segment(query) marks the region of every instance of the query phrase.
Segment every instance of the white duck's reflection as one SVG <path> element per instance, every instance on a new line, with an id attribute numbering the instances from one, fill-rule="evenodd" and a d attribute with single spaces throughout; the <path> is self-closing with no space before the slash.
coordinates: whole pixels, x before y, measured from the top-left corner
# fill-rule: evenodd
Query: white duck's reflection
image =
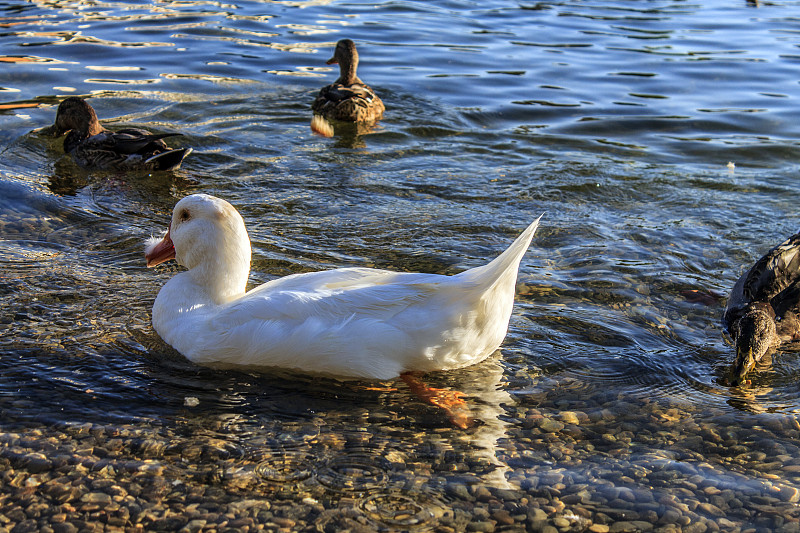
<path id="1" fill-rule="evenodd" d="M 482 363 L 458 371 L 447 373 L 447 388 L 461 393 L 464 404 L 459 415 L 470 417 L 466 428 L 456 429 L 457 423 L 452 432 L 431 432 L 428 436 L 440 450 L 457 449 L 465 462 L 476 467 L 481 472 L 467 472 L 474 475 L 482 484 L 500 489 L 515 489 L 519 487 L 509 480 L 510 469 L 504 460 L 503 442 L 507 435 L 508 422 L 504 420 L 507 406 L 511 405 L 514 401 L 503 385 L 504 368 L 499 361 L 499 351 Z M 451 418 L 444 410 L 441 414 L 442 419 Z M 436 376 L 430 374 L 422 378 L 426 380 Z"/>
<path id="2" fill-rule="evenodd" d="M 247 495 L 289 489 L 285 494 L 297 494 L 297 512 L 316 516 L 317 525 L 333 529 L 357 524 L 379 530 L 461 523 L 459 502 L 471 502 L 497 490 L 518 490 L 508 458 L 514 456 L 507 439 L 514 399 L 507 391 L 499 351 L 482 363 L 457 371 L 428 373 L 420 378 L 438 387 L 460 391 L 472 422 L 466 430 L 453 425 L 445 412 L 418 399 L 399 379 L 385 382 L 345 381 L 286 372 L 262 374 L 219 371 L 198 367 L 195 374 L 176 389 L 177 418 L 183 437 L 166 443 L 164 447 L 182 455 L 187 477 L 222 484 L 230 494 Z M 185 402 L 186 391 L 191 391 L 193 402 Z"/>

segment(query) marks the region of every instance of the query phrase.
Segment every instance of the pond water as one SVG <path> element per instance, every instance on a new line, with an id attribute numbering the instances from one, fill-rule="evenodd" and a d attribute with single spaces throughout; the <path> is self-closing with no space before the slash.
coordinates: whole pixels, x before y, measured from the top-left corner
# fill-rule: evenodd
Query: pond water
<path id="1" fill-rule="evenodd" d="M 725 298 L 697 301 L 694 293 L 726 295 L 739 275 L 764 252 L 798 229 L 800 139 L 800 1 L 704 2 L 655 0 L 523 1 L 143 1 L 50 1 L 9 2 L 0 7 L 0 282 L 0 531 L 52 530 L 319 531 L 800 531 L 800 356 L 782 349 L 740 389 L 723 385 L 734 352 L 720 324 Z M 464 392 L 476 425 L 462 431 L 400 382 L 346 382 L 278 371 L 259 373 L 213 370 L 192 365 L 158 338 L 149 322 L 154 295 L 180 267 L 144 268 L 143 240 L 165 228 L 175 201 L 195 191 L 224 197 L 241 211 L 253 242 L 251 285 L 294 273 L 352 265 L 451 274 L 487 262 L 536 216 L 545 215 L 520 269 L 516 303 L 506 340 L 497 355 L 472 368 L 426 375 L 429 384 Z M 64 157 L 61 142 L 33 132 L 53 122 L 58 101 L 69 95 L 87 96 L 107 127 L 135 126 L 183 135 L 168 142 L 195 149 L 177 172 L 86 172 Z M 332 139 L 310 133 L 310 105 L 318 89 L 338 76 L 326 63 L 338 38 L 354 39 L 361 55 L 360 75 L 387 104 L 384 119 L 372 129 L 338 128 Z"/>

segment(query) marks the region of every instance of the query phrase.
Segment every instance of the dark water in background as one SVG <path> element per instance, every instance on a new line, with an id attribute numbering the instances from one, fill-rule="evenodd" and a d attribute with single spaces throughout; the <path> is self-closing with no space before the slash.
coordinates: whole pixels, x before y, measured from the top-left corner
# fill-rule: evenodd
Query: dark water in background
<path id="1" fill-rule="evenodd" d="M 623 522 L 689 529 L 794 528 L 800 515 L 800 428 L 798 424 L 800 360 L 794 351 L 779 352 L 746 390 L 719 384 L 733 353 L 719 326 L 724 301 L 707 305 L 686 299 L 688 289 L 726 293 L 748 264 L 799 227 L 796 177 L 800 146 L 800 2 L 554 2 L 71 2 L 0 3 L 0 105 L 0 199 L 0 458 L 23 477 L 2 478 L 10 527 L 24 490 L 34 490 L 50 507 L 81 501 L 101 475 L 129 491 L 112 514 L 124 525 L 171 529 L 163 510 L 191 514 L 161 489 L 163 478 L 185 492 L 204 489 L 203 502 L 271 501 L 270 517 L 240 508 L 262 526 L 275 517 L 294 520 L 290 528 L 342 528 L 352 520 L 372 529 L 539 529 L 578 530 Z M 144 269 L 142 241 L 165 228 L 174 201 L 198 190 L 226 198 L 242 212 L 254 245 L 253 284 L 294 272 L 354 265 L 452 274 L 496 255 L 533 217 L 546 213 L 521 270 L 519 293 L 507 340 L 497 358 L 463 371 L 430 376 L 432 382 L 464 391 L 480 424 L 467 432 L 455 429 L 435 410 L 418 402 L 399 381 L 394 392 L 282 373 L 261 376 L 193 367 L 161 341 L 148 323 L 156 291 L 178 268 Z M 61 143 L 30 132 L 53 121 L 58 100 L 68 95 L 87 96 L 108 127 L 131 125 L 184 134 L 177 142 L 195 149 L 178 172 L 128 175 L 82 171 L 64 158 Z M 360 74 L 387 103 L 385 119 L 372 131 L 338 130 L 334 139 L 315 137 L 309 131 L 310 104 L 318 88 L 337 77 L 325 64 L 338 38 L 354 38 L 361 54 Z M 47 496 L 58 475 L 38 472 L 31 455 L 39 452 L 55 461 L 83 491 L 66 497 Z M 100 520 L 76 504 L 73 514 L 89 523 Z M 133 479 L 144 488 L 138 496 L 127 484 Z"/>

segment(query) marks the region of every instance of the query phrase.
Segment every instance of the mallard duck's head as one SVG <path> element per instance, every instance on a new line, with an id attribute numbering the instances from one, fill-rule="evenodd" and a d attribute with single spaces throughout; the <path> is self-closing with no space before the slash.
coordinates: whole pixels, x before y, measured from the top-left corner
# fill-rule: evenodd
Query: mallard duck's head
<path id="1" fill-rule="evenodd" d="M 357 83 L 364 83 L 357 77 L 357 70 L 359 58 L 354 42 L 349 39 L 343 39 L 338 42 L 332 58 L 327 61 L 327 64 L 339 64 L 340 70 L 340 75 L 335 83 L 346 86 L 350 86 Z"/>
<path id="2" fill-rule="evenodd" d="M 94 135 L 100 133 L 103 129 L 94 110 L 89 103 L 82 99 L 77 97 L 69 97 L 62 101 L 58 106 L 55 123 L 53 127 L 53 132 L 54 136 L 58 137 L 71 130 L 76 130 L 84 133 L 87 135 Z"/>
<path id="3" fill-rule="evenodd" d="M 345 65 L 358 63 L 358 54 L 354 42 L 349 39 L 343 39 L 338 41 L 333 56 L 325 64 L 339 64 L 343 67 Z"/>
<path id="4" fill-rule="evenodd" d="M 768 303 L 751 307 L 735 324 L 733 331 L 735 342 L 736 356 L 734 364 L 731 370 L 730 384 L 734 386 L 743 384 L 747 375 L 778 341 L 776 330 L 774 311 Z"/>

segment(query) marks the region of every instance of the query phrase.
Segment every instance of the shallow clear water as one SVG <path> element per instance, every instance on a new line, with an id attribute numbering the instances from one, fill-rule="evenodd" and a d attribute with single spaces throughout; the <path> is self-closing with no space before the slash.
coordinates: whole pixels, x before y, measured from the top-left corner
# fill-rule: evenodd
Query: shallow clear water
<path id="1" fill-rule="evenodd" d="M 71 522 L 77 527 L 140 527 L 146 529 L 427 530 L 695 530 L 797 529 L 800 513 L 799 357 L 791 350 L 778 352 L 748 388 L 730 389 L 720 382 L 733 356 L 719 323 L 725 302 L 694 303 L 687 290 L 725 294 L 748 265 L 798 227 L 796 173 L 800 147 L 800 2 L 547 2 L 151 2 L 54 2 L 19 3 L 0 7 L 0 300 L 0 486 L 0 530 Z M 177 267 L 144 268 L 142 240 L 165 229 L 174 201 L 198 190 L 227 198 L 243 213 L 254 246 L 252 285 L 294 272 L 353 265 L 451 274 L 487 261 L 542 212 L 542 224 L 520 269 L 517 303 L 501 353 L 474 368 L 426 376 L 430 383 L 465 392 L 477 424 L 467 431 L 453 427 L 442 413 L 416 399 L 402 383 L 352 383 L 285 373 L 256 374 L 211 370 L 191 365 L 158 338 L 149 324 L 152 299 Z M 87 96 L 108 127 L 131 125 L 184 134 L 170 143 L 195 148 L 180 171 L 152 173 L 83 172 L 63 156 L 61 142 L 31 132 L 54 121 L 56 103 L 68 95 Z M 337 73 L 324 64 L 343 36 L 356 40 L 362 58 L 359 73 L 385 101 L 388 113 L 373 130 L 339 129 L 331 140 L 310 134 L 310 101 Z"/>

